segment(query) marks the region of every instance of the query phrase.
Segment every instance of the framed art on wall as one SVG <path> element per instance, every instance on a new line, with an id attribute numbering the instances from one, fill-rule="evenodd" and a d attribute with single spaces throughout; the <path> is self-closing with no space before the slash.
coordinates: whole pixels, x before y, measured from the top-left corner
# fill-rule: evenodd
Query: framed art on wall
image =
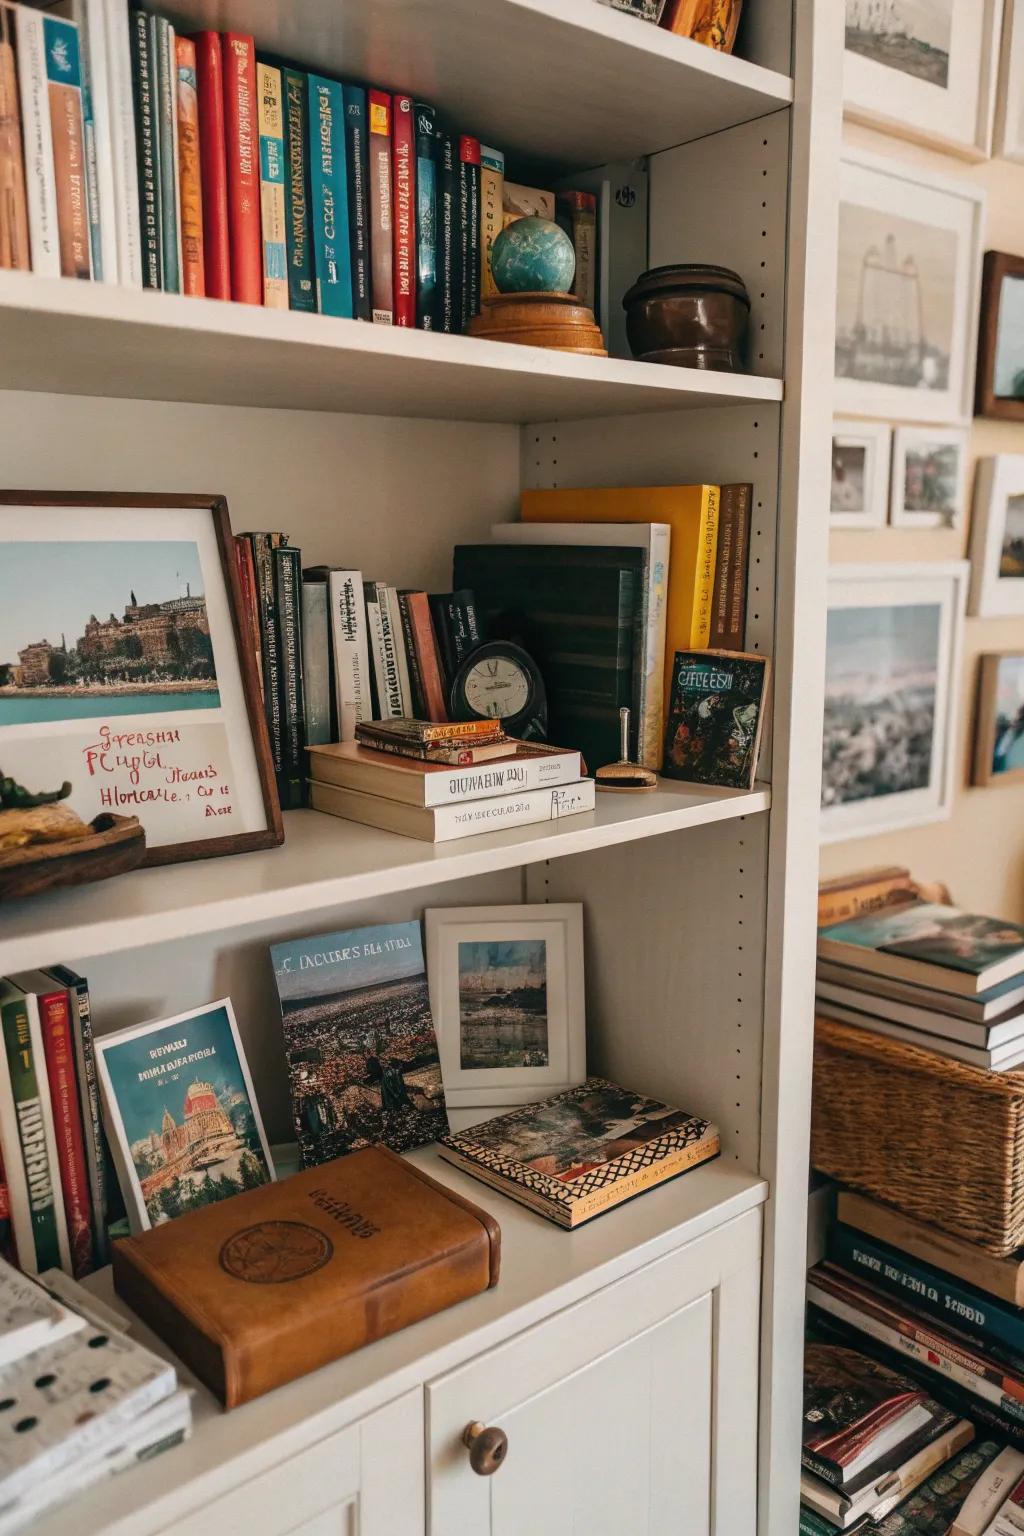
<path id="1" fill-rule="evenodd" d="M 972 768 L 972 783 L 979 786 L 1002 785 L 1024 782 L 1024 653 L 990 653 L 980 656 L 980 664 Z"/>
<path id="2" fill-rule="evenodd" d="M 0 492 L 0 527 L 5 547 L 0 576 L 0 760 L 4 773 L 38 790 L 71 782 L 70 807 L 87 822 L 104 811 L 138 816 L 147 832 L 147 864 L 157 864 L 276 846 L 284 837 L 253 651 L 241 628 L 241 599 L 226 501 L 219 497 L 18 492 Z"/>
<path id="3" fill-rule="evenodd" d="M 1024 0 L 1005 0 L 1002 60 L 995 135 L 995 154 L 1006 159 L 1024 161 Z"/>
<path id="4" fill-rule="evenodd" d="M 981 159 L 990 152 L 998 67 L 1003 0 L 845 0 L 844 102 L 849 115 L 882 128 Z"/>
<path id="5" fill-rule="evenodd" d="M 829 577 L 822 794 L 822 840 L 832 841 L 944 819 L 951 809 L 954 733 L 967 572 L 966 562 L 931 565 L 834 566 Z"/>
<path id="6" fill-rule="evenodd" d="M 987 252 L 984 261 L 975 402 L 977 416 L 1024 422 L 1024 258 L 997 252 Z"/>
<path id="7" fill-rule="evenodd" d="M 885 526 L 888 503 L 892 430 L 887 424 L 837 419 L 833 423 L 831 466 L 830 525 L 837 528 L 852 529 L 875 529 Z"/>
<path id="8" fill-rule="evenodd" d="M 582 905 L 550 904 L 428 909 L 424 914 L 430 996 L 447 1104 L 453 1108 L 505 1106 L 536 1102 L 582 1082 L 586 1076 Z"/>
<path id="9" fill-rule="evenodd" d="M 940 423 L 968 420 L 977 323 L 982 194 L 967 183 L 933 175 L 878 155 L 850 152 L 840 166 L 838 264 L 834 400 L 838 413 Z"/>
<path id="10" fill-rule="evenodd" d="M 996 455 L 979 461 L 976 478 L 970 549 L 971 571 L 969 610 L 972 615 L 984 617 L 1024 615 L 1024 455 Z"/>
<path id="11" fill-rule="evenodd" d="M 961 526 L 965 510 L 968 443 L 966 430 L 900 426 L 894 432 L 890 510 L 891 523 L 896 527 L 956 529 Z"/>

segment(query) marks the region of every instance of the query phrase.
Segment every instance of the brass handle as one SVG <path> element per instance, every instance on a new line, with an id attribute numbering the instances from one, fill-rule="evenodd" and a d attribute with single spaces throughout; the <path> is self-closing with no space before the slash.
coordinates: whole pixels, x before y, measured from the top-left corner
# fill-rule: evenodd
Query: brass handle
<path id="1" fill-rule="evenodd" d="M 463 1442 L 469 1448 L 471 1469 L 479 1476 L 491 1476 L 501 1467 L 507 1455 L 508 1441 L 505 1432 L 497 1427 L 486 1427 L 482 1422 L 474 1421 L 468 1425 L 463 1433 Z"/>

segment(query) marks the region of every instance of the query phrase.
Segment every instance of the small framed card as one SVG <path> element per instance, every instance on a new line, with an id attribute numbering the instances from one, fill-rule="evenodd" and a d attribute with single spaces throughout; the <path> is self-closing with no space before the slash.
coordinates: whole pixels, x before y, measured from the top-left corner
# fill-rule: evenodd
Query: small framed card
<path id="1" fill-rule="evenodd" d="M 95 1038 L 95 1052 L 107 1132 L 133 1235 L 189 1211 L 274 1180 L 276 1174 L 229 998 L 166 1019 L 156 1020 Z"/>
<path id="2" fill-rule="evenodd" d="M 769 663 L 767 657 L 752 653 L 707 650 L 675 653 L 666 732 L 663 775 L 690 782 L 739 789 L 753 788 L 766 710 Z"/>
<path id="3" fill-rule="evenodd" d="M 836 419 L 833 424 L 831 465 L 830 524 L 834 528 L 873 529 L 885 526 L 888 503 L 892 428 L 887 424 L 854 420 Z"/>
<path id="4" fill-rule="evenodd" d="M 453 1108 L 501 1107 L 532 1103 L 579 1084 L 586 1078 L 586 1065 L 582 906 L 576 903 L 430 909 L 425 912 L 429 989 L 447 1102 Z"/>

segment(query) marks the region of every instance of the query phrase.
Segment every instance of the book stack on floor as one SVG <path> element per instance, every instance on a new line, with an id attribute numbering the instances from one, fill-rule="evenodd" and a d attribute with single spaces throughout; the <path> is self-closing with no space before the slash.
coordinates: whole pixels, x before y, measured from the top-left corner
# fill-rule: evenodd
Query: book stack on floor
<path id="1" fill-rule="evenodd" d="M 131 1339 L 122 1319 L 61 1274 L 45 1274 L 35 1283 L 0 1259 L 0 1391 L 9 1427 L 0 1446 L 0 1536 L 31 1529 L 47 1508 L 75 1497 L 97 1482 L 182 1443 L 191 1433 L 191 1395 L 179 1386 L 174 1367 Z"/>

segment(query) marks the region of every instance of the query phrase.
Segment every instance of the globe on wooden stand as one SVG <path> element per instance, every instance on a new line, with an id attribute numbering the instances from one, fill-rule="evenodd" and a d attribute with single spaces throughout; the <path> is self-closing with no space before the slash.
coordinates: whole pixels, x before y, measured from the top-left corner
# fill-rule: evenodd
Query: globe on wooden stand
<path id="1" fill-rule="evenodd" d="M 491 271 L 499 294 L 483 302 L 482 311 L 469 322 L 468 335 L 599 356 L 608 356 L 593 312 L 569 291 L 575 272 L 575 254 L 571 240 L 557 224 L 534 215 L 515 220 L 498 235 L 491 249 Z"/>

